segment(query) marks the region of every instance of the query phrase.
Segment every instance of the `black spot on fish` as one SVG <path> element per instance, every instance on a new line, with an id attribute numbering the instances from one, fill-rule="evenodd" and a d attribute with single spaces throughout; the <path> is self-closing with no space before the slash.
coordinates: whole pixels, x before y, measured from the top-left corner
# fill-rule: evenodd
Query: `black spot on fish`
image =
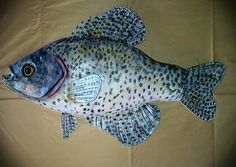
<path id="1" fill-rule="evenodd" d="M 169 87 L 170 87 L 170 83 L 167 83 L 166 86 Z"/>
<path id="2" fill-rule="evenodd" d="M 131 92 L 131 89 L 128 87 L 126 89 L 130 95 Z"/>
<path id="3" fill-rule="evenodd" d="M 113 90 L 113 89 L 112 87 L 109 91 L 109 95 L 111 95 Z"/>
<path id="4" fill-rule="evenodd" d="M 140 82 L 142 78 L 141 74 L 138 78 L 139 83 Z"/>
<path id="5" fill-rule="evenodd" d="M 85 73 L 88 75 L 92 74 L 88 71 Z"/>
<path id="6" fill-rule="evenodd" d="M 117 94 L 117 95 L 112 98 L 115 99 L 121 94 Z"/>
<path id="7" fill-rule="evenodd" d="M 119 82 L 121 80 L 118 78 L 114 78 L 114 81 Z"/>
<path id="8" fill-rule="evenodd" d="M 168 74 L 166 78 L 168 81 L 170 78 L 170 76 Z"/>

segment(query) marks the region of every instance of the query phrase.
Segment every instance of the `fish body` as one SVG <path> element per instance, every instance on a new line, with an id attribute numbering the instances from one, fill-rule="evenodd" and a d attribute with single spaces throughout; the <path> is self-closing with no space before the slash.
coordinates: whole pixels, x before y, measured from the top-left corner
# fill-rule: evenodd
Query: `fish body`
<path id="1" fill-rule="evenodd" d="M 94 40 L 86 39 L 81 40 L 71 38 L 67 38 L 45 48 L 46 52 L 56 52 L 53 48 L 60 48 L 59 55 L 63 55 L 62 57 L 66 64 L 70 72 L 70 74 L 66 80 L 62 89 L 54 96 L 49 99 L 43 100 L 40 103 L 56 110 L 64 112 L 69 112 L 76 115 L 90 116 L 91 115 L 102 115 L 115 112 L 120 112 L 127 109 L 136 108 L 143 104 L 152 101 L 179 101 L 182 95 L 186 74 L 184 69 L 180 67 L 172 65 L 161 63 L 154 60 L 138 49 L 132 46 L 119 42 L 108 40 L 92 39 Z M 98 75 L 101 79 L 101 89 L 95 100 L 91 102 L 78 102 L 72 98 L 71 92 L 73 88 L 73 82 L 76 82 L 77 78 L 83 78 L 89 75 Z M 66 47 L 69 52 L 64 52 Z"/>
<path id="2" fill-rule="evenodd" d="M 145 28 L 141 19 L 132 11 L 126 8 L 118 7 L 110 10 L 99 16 L 81 23 L 81 25 L 77 26 L 70 36 L 56 41 L 47 45 L 22 59 L 10 66 L 11 75 L 3 76 L 3 81 L 7 86 L 26 98 L 51 109 L 62 113 L 61 124 L 64 139 L 68 138 L 75 130 L 77 123 L 75 116 L 79 115 L 85 117 L 89 123 L 116 138 L 122 143 L 129 146 L 133 146 L 143 142 L 154 132 L 160 121 L 160 109 L 152 103 L 156 101 L 179 101 L 194 114 L 203 120 L 208 121 L 214 118 L 216 107 L 213 91 L 223 77 L 225 68 L 223 64 L 219 62 L 212 62 L 185 69 L 178 66 L 159 62 L 151 58 L 135 46 L 141 43 L 145 37 Z"/>

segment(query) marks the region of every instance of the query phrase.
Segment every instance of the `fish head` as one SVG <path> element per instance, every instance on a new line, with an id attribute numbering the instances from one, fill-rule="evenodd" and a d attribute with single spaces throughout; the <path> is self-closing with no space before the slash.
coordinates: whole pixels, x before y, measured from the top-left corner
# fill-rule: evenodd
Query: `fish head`
<path id="1" fill-rule="evenodd" d="M 64 65 L 59 57 L 50 54 L 46 49 L 42 48 L 27 56 L 13 64 L 9 66 L 10 74 L 2 76 L 3 83 L 18 94 L 25 96 L 27 98 L 35 99 L 39 99 L 53 94 L 57 86 L 62 83 L 62 80 L 65 75 L 66 71 Z"/>

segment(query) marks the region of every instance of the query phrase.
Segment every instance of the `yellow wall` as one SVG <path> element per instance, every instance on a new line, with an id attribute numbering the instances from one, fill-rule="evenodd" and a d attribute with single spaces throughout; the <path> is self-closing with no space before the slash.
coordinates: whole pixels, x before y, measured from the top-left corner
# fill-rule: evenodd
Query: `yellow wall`
<path id="1" fill-rule="evenodd" d="M 91 16 L 95 16 L 115 6 L 127 6 L 137 12 L 144 21 L 146 27 L 147 35 L 145 42 L 138 47 L 155 59 L 160 61 L 179 65 L 186 68 L 213 60 L 223 61 L 227 66 L 227 71 L 224 80 L 215 92 L 217 103 L 217 115 L 214 121 L 206 123 L 194 116 L 178 103 L 157 103 L 161 110 L 161 122 L 159 127 L 148 141 L 131 149 L 120 144 L 111 137 L 88 125 L 86 121 L 79 118 L 80 124 L 75 134 L 67 141 L 62 140 L 60 129 L 60 114 L 49 110 L 25 100 L 17 96 L 0 84 L 0 165 L 5 166 L 30 167 L 95 167 L 207 167 L 226 167 L 236 165 L 235 157 L 236 143 L 235 137 L 236 131 L 236 88 L 236 50 L 235 39 L 236 29 L 233 10 L 236 10 L 229 1 L 227 3 L 222 0 L 114 0 L 36 0 L 23 0 L 19 1 L 1 2 L 0 9 L 0 74 L 4 73 L 8 65 L 48 43 L 68 35 L 77 24 Z"/>

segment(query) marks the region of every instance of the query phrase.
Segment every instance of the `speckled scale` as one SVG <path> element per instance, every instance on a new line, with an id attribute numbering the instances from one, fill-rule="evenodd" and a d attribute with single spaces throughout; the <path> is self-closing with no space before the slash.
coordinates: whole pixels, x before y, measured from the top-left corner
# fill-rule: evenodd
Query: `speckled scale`
<path id="1" fill-rule="evenodd" d="M 65 53 L 63 55 L 63 59 L 68 66 L 70 71 L 70 75 L 66 81 L 62 92 L 58 92 L 57 96 L 61 96 L 59 99 L 68 98 L 69 103 L 63 103 L 64 100 L 56 103 L 53 108 L 60 111 L 68 111 L 72 114 L 87 116 L 94 115 L 101 115 L 119 111 L 122 112 L 125 110 L 134 108 L 144 104 L 147 102 L 158 100 L 167 101 L 176 101 L 181 100 L 185 76 L 185 70 L 177 66 L 160 63 L 152 59 L 140 50 L 125 43 L 120 42 L 107 39 L 89 39 L 67 38 L 62 41 L 55 44 L 55 48 L 59 45 L 67 48 Z M 96 75 L 100 76 L 102 81 L 101 90 L 95 100 L 88 103 L 74 103 L 68 90 L 74 87 L 73 82 L 82 78 L 91 76 L 92 75 Z M 74 53 L 74 48 L 78 48 L 78 52 Z"/>

